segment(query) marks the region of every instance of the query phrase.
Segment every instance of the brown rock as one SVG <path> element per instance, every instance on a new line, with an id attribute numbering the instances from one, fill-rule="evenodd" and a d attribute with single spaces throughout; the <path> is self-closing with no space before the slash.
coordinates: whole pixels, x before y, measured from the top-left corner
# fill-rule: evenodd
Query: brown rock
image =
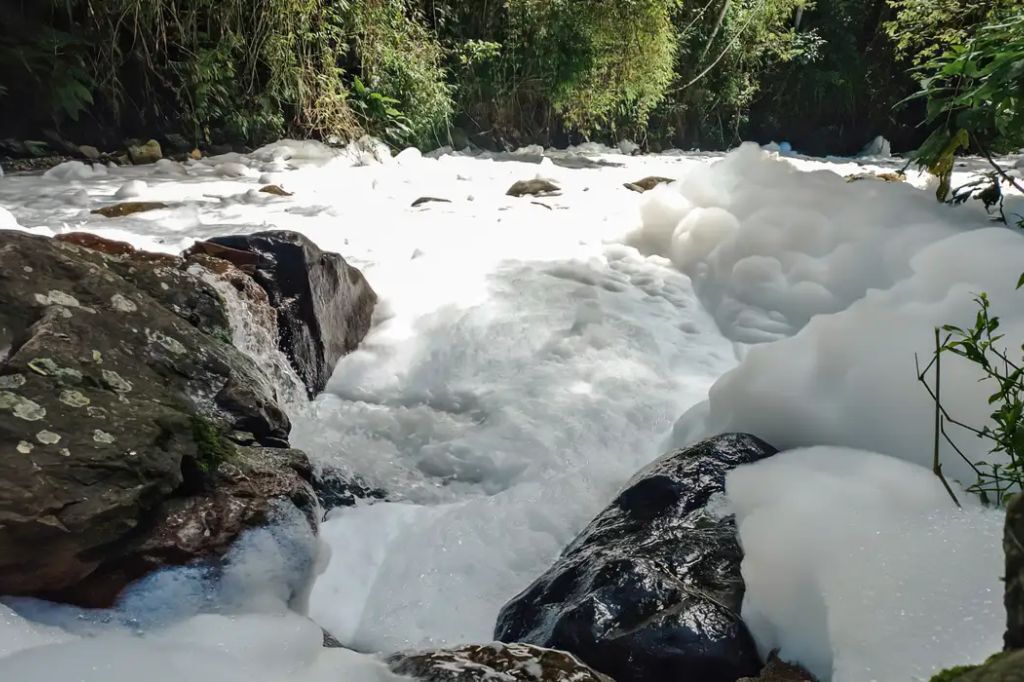
<path id="1" fill-rule="evenodd" d="M 293 196 L 293 193 L 287 191 L 282 188 L 278 185 L 271 185 L 267 185 L 258 190 L 263 193 L 266 193 L 278 196 L 287 197 Z"/>
<path id="2" fill-rule="evenodd" d="M 560 192 L 560 188 L 556 185 L 549 181 L 541 179 L 535 179 L 531 180 L 518 181 L 511 186 L 507 193 L 508 196 L 520 197 L 529 195 L 532 196 L 545 196 Z"/>
<path id="3" fill-rule="evenodd" d="M 127 255 L 136 253 L 136 249 L 130 243 L 107 239 L 91 233 L 83 232 L 72 232 L 54 236 L 55 240 L 75 245 L 109 255 Z"/>
<path id="4" fill-rule="evenodd" d="M 128 156 L 133 164 L 138 165 L 154 163 L 164 157 L 163 156 L 161 147 L 158 141 L 151 139 L 145 143 L 137 145 L 128 145 Z"/>
<path id="5" fill-rule="evenodd" d="M 674 182 L 675 179 L 657 176 L 649 176 L 635 182 L 625 183 L 624 187 L 633 191 L 641 193 L 649 191 L 659 185 Z"/>
<path id="6" fill-rule="evenodd" d="M 167 205 L 161 202 L 124 202 L 93 210 L 92 213 L 101 215 L 108 218 L 122 217 L 137 213 L 167 208 Z"/>
<path id="7" fill-rule="evenodd" d="M 197 241 L 183 253 L 187 256 L 202 254 L 227 261 L 239 268 L 255 266 L 264 263 L 265 259 L 259 253 L 235 248 L 211 241 Z"/>

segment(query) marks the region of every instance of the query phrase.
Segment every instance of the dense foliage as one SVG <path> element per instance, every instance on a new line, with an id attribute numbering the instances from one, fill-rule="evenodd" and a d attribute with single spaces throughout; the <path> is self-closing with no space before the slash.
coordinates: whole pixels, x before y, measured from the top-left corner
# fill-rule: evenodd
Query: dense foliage
<path id="1" fill-rule="evenodd" d="M 796 148 L 814 152 L 850 152 L 882 133 L 904 149 L 917 146 L 929 131 L 916 125 L 924 115 L 924 101 L 908 99 L 919 87 L 950 76 L 956 59 L 985 31 L 988 40 L 1003 40 L 1019 23 L 1021 0 L 473 0 L 50 0 L 0 4 L 0 137 L 118 143 L 125 137 L 184 137 L 186 144 L 255 144 L 287 133 L 345 140 L 369 131 L 395 144 L 434 146 L 448 142 L 501 146 L 629 137 L 651 146 L 729 146 L 744 138 L 790 140 Z M 1020 108 L 1013 105 L 970 132 L 994 148 L 1019 143 Z M 998 81 L 1014 78 L 1012 61 Z M 983 90 L 960 97 L 988 97 Z"/>
<path id="2" fill-rule="evenodd" d="M 994 170 L 986 204 L 993 205 L 1000 201 L 1002 184 L 1020 184 L 1002 170 L 992 159 L 989 151 L 1008 152 L 1024 147 L 1024 13 L 1018 10 L 992 12 L 985 16 L 985 23 L 971 34 L 939 51 L 931 52 L 918 69 L 922 85 L 921 96 L 928 100 L 927 122 L 935 129 L 919 151 L 919 160 L 941 179 L 938 198 L 945 199 L 950 192 L 953 154 L 961 148 L 973 148 L 988 156 Z"/>
<path id="3" fill-rule="evenodd" d="M 1002 220 L 1024 229 L 1024 215 L 1006 215 L 1001 203 L 1004 185 L 1013 185 L 1024 192 L 1024 185 L 1000 166 L 988 150 L 1009 151 L 1024 145 L 1024 15 L 1016 3 L 989 4 L 977 15 L 982 25 L 971 31 L 934 33 L 943 44 L 922 54 L 917 72 L 922 84 L 920 96 L 928 101 L 928 122 L 934 130 L 917 154 L 918 160 L 941 179 L 937 197 L 942 201 L 950 194 L 954 152 L 962 148 L 974 147 L 985 155 L 993 169 L 977 196 L 989 207 L 1000 205 Z M 936 405 L 935 470 L 942 475 L 938 456 L 940 435 L 962 456 L 961 450 L 943 427 L 948 421 L 990 445 L 989 461 L 969 462 L 978 479 L 967 490 L 978 493 L 984 500 L 999 503 L 1024 490 L 1024 345 L 1018 349 L 1005 347 L 999 317 L 992 312 L 988 296 L 983 292 L 975 298 L 978 310 L 972 326 L 946 325 L 936 332 L 936 351 L 927 371 L 935 367 L 935 389 L 927 388 Z M 942 355 L 956 355 L 973 363 L 992 392 L 987 400 L 991 410 L 987 424 L 967 424 L 947 412 L 942 403 L 940 389 Z M 952 201 L 962 201 L 976 192 L 974 183 L 966 190 L 953 191 Z M 1024 274 L 1017 282 L 1017 289 L 1024 287 Z"/>

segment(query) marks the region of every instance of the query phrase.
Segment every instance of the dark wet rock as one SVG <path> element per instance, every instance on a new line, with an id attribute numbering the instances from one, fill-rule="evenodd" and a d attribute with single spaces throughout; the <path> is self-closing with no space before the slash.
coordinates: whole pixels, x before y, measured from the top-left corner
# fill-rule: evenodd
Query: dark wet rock
<path id="1" fill-rule="evenodd" d="M 777 657 L 777 652 L 771 652 L 768 661 L 758 677 L 742 678 L 736 682 L 816 682 L 815 678 L 805 669 L 800 666 L 785 662 Z"/>
<path id="2" fill-rule="evenodd" d="M 57 156 L 54 151 L 45 141 L 33 140 L 20 140 L 12 138 L 4 138 L 0 140 L 0 154 L 20 159 L 29 158 L 41 158 Z"/>
<path id="3" fill-rule="evenodd" d="M 122 217 L 133 214 L 167 208 L 167 204 L 160 202 L 123 202 L 99 208 L 92 211 L 93 214 L 98 214 L 108 218 Z"/>
<path id="4" fill-rule="evenodd" d="M 323 641 L 322 646 L 325 648 L 345 648 L 342 643 L 326 630 L 322 629 Z"/>
<path id="5" fill-rule="evenodd" d="M 309 515 L 314 507 L 309 463 L 302 452 L 285 449 L 290 425 L 263 370 L 231 345 L 231 333 L 223 299 L 197 262 L 167 255 L 128 251 L 116 242 L 82 237 L 60 241 L 7 231 L 0 232 L 0 593 L 43 596 L 93 606 L 108 605 L 127 582 L 163 565 L 218 555 L 244 529 L 264 522 L 271 507 L 297 505 Z"/>
<path id="6" fill-rule="evenodd" d="M 1007 628 L 1004 638 L 1005 647 L 1009 650 L 1024 649 L 1024 494 L 1018 494 L 1008 504 L 1003 543 L 1006 563 L 1005 576 L 1005 591 L 1004 602 L 1007 615 Z"/>
<path id="7" fill-rule="evenodd" d="M 518 181 L 511 186 L 507 192 L 507 196 L 519 197 L 528 196 L 548 196 L 560 192 L 560 188 L 556 185 L 549 181 L 541 179 L 531 179 L 533 180 Z"/>
<path id="8" fill-rule="evenodd" d="M 483 645 L 468 645 L 452 649 L 397 654 L 390 657 L 388 662 L 393 672 L 424 682 L 614 682 L 610 678 L 593 670 L 568 653 L 517 643 L 510 644 L 495 643 Z"/>
<path id="9" fill-rule="evenodd" d="M 325 513 L 335 508 L 353 506 L 361 500 L 385 500 L 388 494 L 385 490 L 368 486 L 361 480 L 355 477 L 348 476 L 336 471 L 323 471 L 314 475 L 313 482 L 313 489 L 317 499 Z"/>
<path id="10" fill-rule="evenodd" d="M 425 196 L 417 199 L 411 204 L 411 207 L 418 207 L 425 204 L 432 203 L 451 203 L 451 200 L 443 198 Z"/>
<path id="11" fill-rule="evenodd" d="M 311 398 L 324 389 L 339 358 L 355 349 L 368 332 L 377 297 L 359 270 L 351 266 L 339 254 L 322 251 L 306 237 L 294 232 L 273 231 L 244 235 L 213 238 L 210 242 L 258 255 L 259 261 L 253 273 L 254 280 L 267 292 L 270 303 L 278 315 L 280 349 L 287 355 Z"/>
<path id="12" fill-rule="evenodd" d="M 572 652 L 586 663 L 622 682 L 673 680 L 677 682 L 735 682 L 738 678 L 757 675 L 762 666 L 753 641 L 739 615 L 745 586 L 740 573 L 741 554 L 733 518 L 718 511 L 728 470 L 775 454 L 775 449 L 751 435 L 723 435 L 662 457 L 639 473 L 609 506 L 568 547 L 545 574 L 501 610 L 494 637 L 507 642 L 520 641 Z"/>
<path id="13" fill-rule="evenodd" d="M 625 183 L 624 187 L 636 192 L 643 193 L 651 190 L 659 185 L 674 182 L 675 179 L 657 176 L 649 176 L 635 182 Z"/>
<path id="14" fill-rule="evenodd" d="M 128 145 L 127 150 L 129 158 L 134 165 L 140 165 L 154 163 L 163 157 L 162 149 L 158 141 L 152 139 L 144 143 Z"/>
<path id="15" fill-rule="evenodd" d="M 165 146 L 170 152 L 177 154 L 187 154 L 195 146 L 183 136 L 179 134 L 171 133 L 164 136 Z"/>

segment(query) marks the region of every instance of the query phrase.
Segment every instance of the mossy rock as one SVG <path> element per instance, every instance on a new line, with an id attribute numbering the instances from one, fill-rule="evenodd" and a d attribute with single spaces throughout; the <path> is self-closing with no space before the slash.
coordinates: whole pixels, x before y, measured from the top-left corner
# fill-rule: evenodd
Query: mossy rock
<path id="1" fill-rule="evenodd" d="M 195 261 L 107 247 L 92 239 L 97 247 L 0 230 L 0 348 L 10 350 L 0 355 L 0 481 L 0 594 L 37 596 L 91 606 L 108 606 L 128 582 L 162 566 L 217 556 L 246 528 L 266 521 L 268 510 L 277 503 L 314 506 L 308 461 L 302 453 L 287 449 L 290 424 L 277 399 L 271 379 L 253 361 L 229 343 L 222 332 L 230 326 L 223 298 Z M 245 445 L 233 443 L 233 435 L 245 432 Z"/>
<path id="2" fill-rule="evenodd" d="M 996 654 L 988 659 L 984 664 L 975 666 L 959 666 L 941 671 L 931 678 L 930 682 L 1024 682 L 1024 650 Z"/>

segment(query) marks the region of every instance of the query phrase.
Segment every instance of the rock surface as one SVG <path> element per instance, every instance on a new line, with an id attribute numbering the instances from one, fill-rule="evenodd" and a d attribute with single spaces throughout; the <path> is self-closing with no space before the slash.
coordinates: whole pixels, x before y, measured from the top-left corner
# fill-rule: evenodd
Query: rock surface
<path id="1" fill-rule="evenodd" d="M 339 358 L 355 349 L 368 332 L 377 297 L 359 270 L 351 266 L 338 254 L 323 251 L 301 234 L 284 231 L 271 231 L 248 235 L 217 237 L 209 242 L 259 255 L 252 277 L 266 292 L 271 304 L 278 312 L 280 349 L 288 356 L 311 398 L 324 389 Z"/>
<path id="2" fill-rule="evenodd" d="M 424 682 L 614 682 L 609 678 L 593 670 L 568 653 L 522 644 L 508 644 L 494 643 L 486 645 L 469 645 L 454 649 L 398 654 L 388 660 L 393 672 Z"/>
<path id="3" fill-rule="evenodd" d="M 814 677 L 802 667 L 782 661 L 773 652 L 770 656 L 768 661 L 758 677 L 742 678 L 736 682 L 816 682 Z"/>
<path id="4" fill-rule="evenodd" d="M 634 182 L 625 183 L 624 187 L 638 193 L 644 193 L 653 189 L 659 185 L 674 182 L 674 179 L 660 176 L 649 176 Z"/>
<path id="5" fill-rule="evenodd" d="M 128 154 L 129 158 L 134 165 L 139 165 L 155 163 L 163 157 L 162 149 L 158 141 L 152 139 L 142 144 L 128 145 Z"/>
<path id="6" fill-rule="evenodd" d="M 1019 494 L 1008 505 L 1006 523 L 1004 531 L 1004 550 L 1006 559 L 1004 604 L 1007 614 L 1007 628 L 1004 639 L 1006 649 L 1011 650 L 1024 649 L 1024 494 Z"/>
<path id="7" fill-rule="evenodd" d="M 286 449 L 290 425 L 263 371 L 231 344 L 230 325 L 221 296 L 196 270 L 198 263 L 171 256 L 136 252 L 126 245 L 86 235 L 55 240 L 4 230 L 0 234 L 0 593 L 37 595 L 94 606 L 108 605 L 127 582 L 161 565 L 219 554 L 243 529 L 264 522 L 273 506 L 297 505 L 309 514 L 313 508 L 310 467 L 304 453 Z"/>
<path id="8" fill-rule="evenodd" d="M 541 179 L 533 179 L 531 180 L 517 181 L 511 186 L 507 192 L 508 196 L 518 197 L 529 196 L 548 196 L 559 192 L 561 188 L 549 181 Z"/>
<path id="9" fill-rule="evenodd" d="M 93 210 L 92 213 L 101 215 L 108 218 L 122 217 L 138 213 L 167 208 L 167 205 L 161 202 L 123 202 Z"/>
<path id="10" fill-rule="evenodd" d="M 732 434 L 709 439 L 692 447 L 665 455 L 638 474 L 609 506 L 567 548 L 549 571 L 501 610 L 494 637 L 505 642 L 520 641 L 571 652 L 591 666 L 621 682 L 672 680 L 676 682 L 734 682 L 739 678 L 757 676 L 762 667 L 755 645 L 740 617 L 744 586 L 740 571 L 742 553 L 737 540 L 734 519 L 718 512 L 728 470 L 775 454 L 775 449 L 753 436 Z"/>

